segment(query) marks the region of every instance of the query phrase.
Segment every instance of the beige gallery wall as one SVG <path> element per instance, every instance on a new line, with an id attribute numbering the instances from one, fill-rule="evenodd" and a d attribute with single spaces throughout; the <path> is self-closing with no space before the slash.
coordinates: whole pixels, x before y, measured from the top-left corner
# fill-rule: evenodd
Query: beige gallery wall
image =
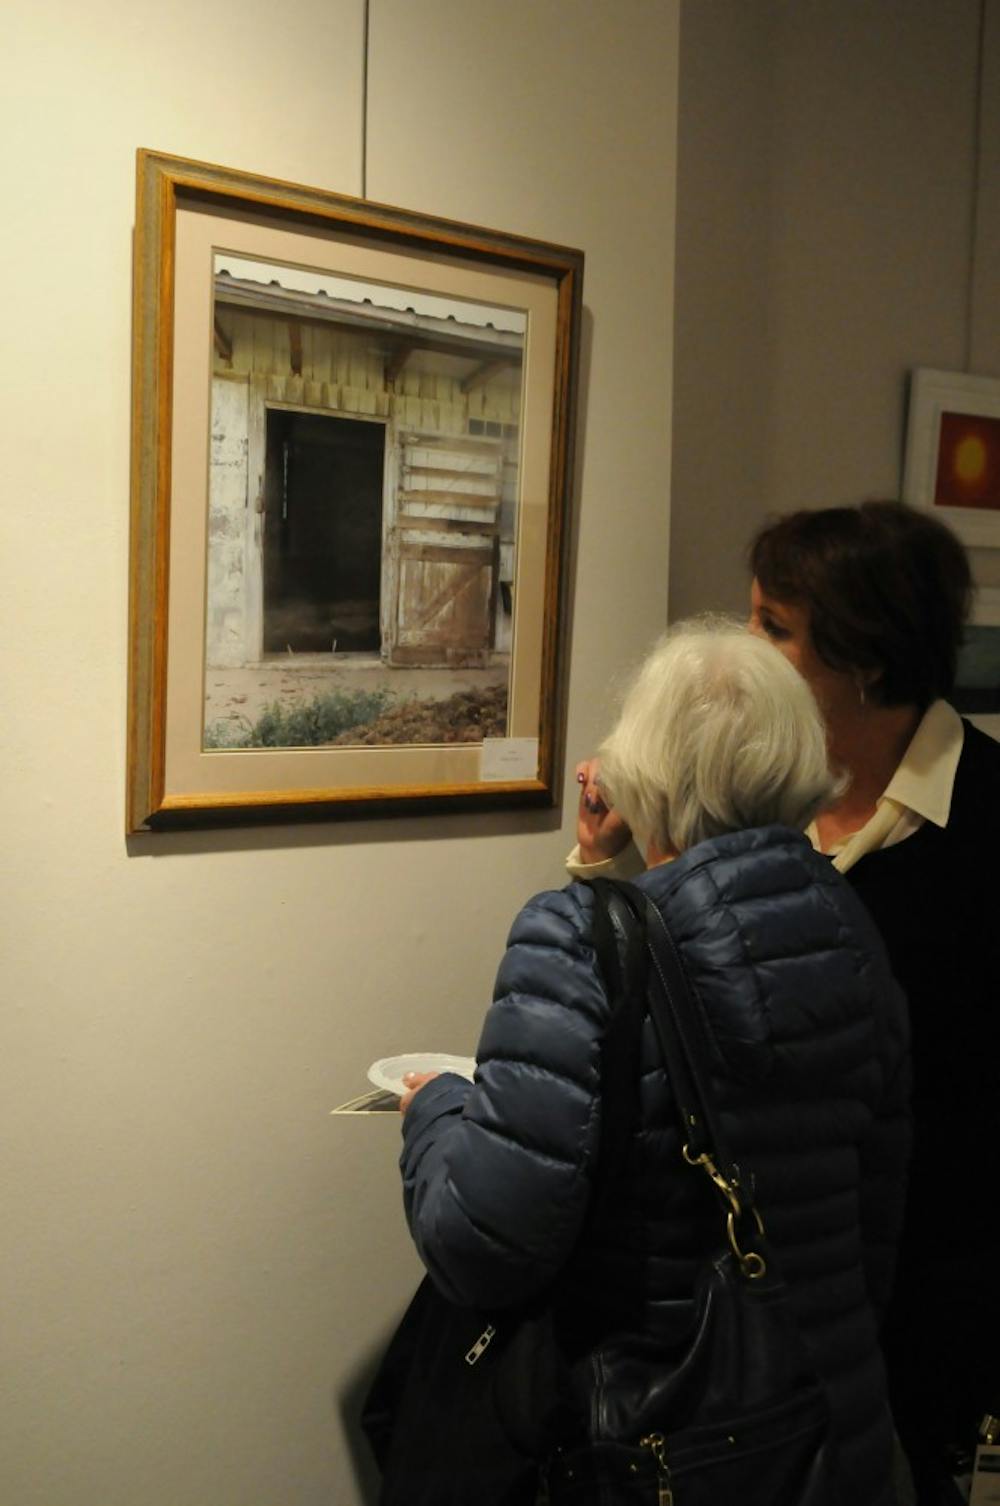
<path id="1" fill-rule="evenodd" d="M 713 606 L 742 611 L 746 597 L 744 553 L 748 538 L 768 511 L 849 503 L 900 494 L 908 372 L 916 365 L 1000 376 L 1000 2 L 990 0 L 684 0 L 681 17 L 676 274 L 675 390 L 670 584 L 672 617 Z M 982 584 L 1000 584 L 999 551 L 978 550 L 973 563 Z"/>
<path id="2" fill-rule="evenodd" d="M 17 0 L 4 13 L 5 87 L 0 105 L 4 218 L 4 477 L 0 563 L 3 660 L 0 1071 L 0 1292 L 0 1503 L 11 1506 L 347 1506 L 366 1500 L 367 1480 L 345 1421 L 378 1345 L 417 1275 L 398 1204 L 396 1122 L 329 1120 L 327 1108 L 357 1090 L 371 1058 L 419 1046 L 471 1051 L 508 922 L 527 893 L 558 881 L 572 826 L 572 796 L 553 814 L 415 819 L 133 840 L 123 839 L 131 234 L 135 147 L 143 146 L 344 191 L 373 197 L 583 247 L 588 259 L 566 761 L 590 747 L 608 718 L 609 684 L 666 620 L 677 0 L 510 0 L 370 0 L 367 154 L 362 151 L 365 7 L 361 0 L 250 0 L 243 6 Z"/>

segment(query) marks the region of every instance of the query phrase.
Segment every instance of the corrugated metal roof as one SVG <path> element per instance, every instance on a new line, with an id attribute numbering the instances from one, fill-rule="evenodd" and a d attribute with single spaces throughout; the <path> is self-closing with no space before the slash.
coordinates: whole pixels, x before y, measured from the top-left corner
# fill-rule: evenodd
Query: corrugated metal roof
<path id="1" fill-rule="evenodd" d="M 497 334 L 514 336 L 521 343 L 528 323 L 523 310 L 440 296 L 425 291 L 359 280 L 317 270 L 286 266 L 218 253 L 215 258 L 215 275 L 234 287 L 304 299 L 307 306 L 377 311 L 389 318 L 397 314 L 410 316 L 408 327 L 439 331 L 443 328 L 491 330 Z"/>

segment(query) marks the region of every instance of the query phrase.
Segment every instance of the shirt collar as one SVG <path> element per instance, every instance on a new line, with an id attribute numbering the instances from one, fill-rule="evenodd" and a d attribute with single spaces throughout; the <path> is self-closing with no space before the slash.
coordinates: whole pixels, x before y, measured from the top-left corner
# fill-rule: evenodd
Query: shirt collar
<path id="1" fill-rule="evenodd" d="M 943 829 L 947 825 L 955 777 L 964 739 L 964 728 L 960 715 L 946 702 L 938 699 L 925 713 L 883 796 Z"/>

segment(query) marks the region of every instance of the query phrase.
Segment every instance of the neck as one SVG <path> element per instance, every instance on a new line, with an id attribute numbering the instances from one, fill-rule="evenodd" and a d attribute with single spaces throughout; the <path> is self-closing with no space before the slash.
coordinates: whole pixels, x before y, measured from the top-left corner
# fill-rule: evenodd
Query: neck
<path id="1" fill-rule="evenodd" d="M 903 757 L 922 717 L 920 709 L 912 705 L 887 707 L 877 706 L 860 706 L 830 727 L 829 744 L 831 762 L 835 770 L 842 770 L 850 776 L 850 785 L 834 806 L 819 819 L 818 827 L 833 835 L 856 829 L 870 817 Z"/>
<path id="2" fill-rule="evenodd" d="M 652 838 L 647 845 L 646 852 L 646 867 L 650 868 L 671 861 L 680 855 L 676 848 L 669 844 L 664 848 L 659 847 Z"/>

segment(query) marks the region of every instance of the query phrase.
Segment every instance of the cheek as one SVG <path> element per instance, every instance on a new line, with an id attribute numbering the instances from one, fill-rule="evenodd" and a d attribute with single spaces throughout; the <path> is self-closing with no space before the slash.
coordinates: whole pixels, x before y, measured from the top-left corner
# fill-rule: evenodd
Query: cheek
<path id="1" fill-rule="evenodd" d="M 807 683 L 825 716 L 836 707 L 842 677 L 830 670 L 816 654 L 810 645 L 794 640 L 789 640 L 782 644 L 777 645 L 785 657 Z"/>
<path id="2" fill-rule="evenodd" d="M 857 694 L 850 678 L 829 668 L 813 653 L 802 655 L 802 661 L 794 664 L 811 689 L 825 721 L 829 724 L 839 722 L 845 707 L 853 704 Z"/>
<path id="3" fill-rule="evenodd" d="M 788 639 L 772 640 L 773 644 L 782 655 L 797 671 L 808 679 L 808 665 L 804 662 L 807 657 L 803 651 L 802 645 L 794 639 Z"/>

